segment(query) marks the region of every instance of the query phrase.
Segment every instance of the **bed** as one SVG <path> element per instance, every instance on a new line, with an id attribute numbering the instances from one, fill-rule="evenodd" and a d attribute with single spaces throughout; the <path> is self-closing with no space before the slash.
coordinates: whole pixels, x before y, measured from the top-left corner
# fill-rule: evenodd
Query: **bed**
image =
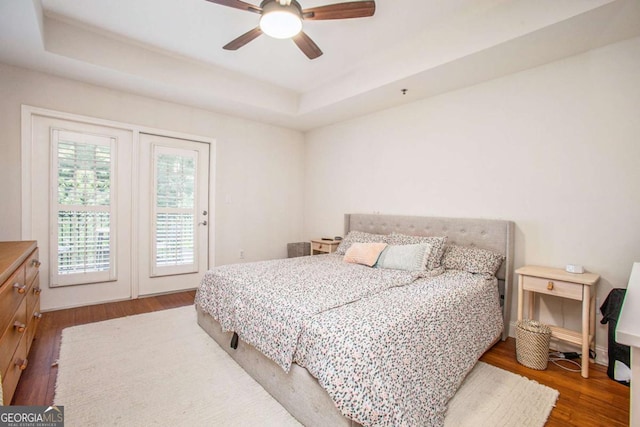
<path id="1" fill-rule="evenodd" d="M 504 257 L 496 274 L 476 274 L 452 269 L 432 275 L 379 269 L 344 263 L 341 255 L 322 255 L 219 267 L 206 274 L 196 296 L 198 323 L 220 346 L 299 421 L 308 426 L 407 425 L 441 425 L 448 400 L 481 355 L 501 337 L 505 339 L 509 321 L 511 280 L 513 275 L 513 222 L 501 220 L 422 217 L 388 215 L 346 214 L 345 219 L 345 236 L 352 232 L 388 235 L 395 233 L 410 236 L 447 236 L 446 246 L 469 247 L 492 251 Z"/>

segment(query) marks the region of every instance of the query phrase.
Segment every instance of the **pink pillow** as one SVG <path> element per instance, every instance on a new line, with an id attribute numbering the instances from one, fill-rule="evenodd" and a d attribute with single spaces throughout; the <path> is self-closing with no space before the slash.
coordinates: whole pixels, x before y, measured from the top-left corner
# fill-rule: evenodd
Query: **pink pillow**
<path id="1" fill-rule="evenodd" d="M 344 260 L 345 262 L 361 264 L 371 267 L 377 262 L 378 258 L 387 245 L 386 243 L 353 243 L 347 250 L 344 256 Z"/>

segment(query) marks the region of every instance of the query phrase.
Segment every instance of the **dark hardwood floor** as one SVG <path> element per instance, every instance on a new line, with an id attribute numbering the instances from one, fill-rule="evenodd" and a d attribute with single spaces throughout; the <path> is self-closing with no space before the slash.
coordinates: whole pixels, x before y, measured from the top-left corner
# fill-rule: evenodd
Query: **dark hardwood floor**
<path id="1" fill-rule="evenodd" d="M 583 379 L 580 374 L 565 371 L 550 363 L 546 371 L 537 371 L 518 364 L 515 357 L 515 340 L 510 338 L 505 342 L 499 342 L 480 359 L 485 362 L 509 371 L 519 374 L 556 389 L 560 392 L 560 396 L 547 424 L 548 427 L 567 426 L 627 426 L 629 422 L 629 388 L 610 380 L 607 376 L 605 367 L 598 365 L 590 367 L 590 379 Z M 59 351 L 61 331 L 66 327 L 131 315 L 177 307 L 192 304 L 194 300 L 195 292 L 190 291 L 139 299 L 50 312 L 44 314 L 29 356 L 29 366 L 22 375 L 12 403 L 16 405 L 49 405 L 53 401 L 57 371 L 55 364 Z"/>

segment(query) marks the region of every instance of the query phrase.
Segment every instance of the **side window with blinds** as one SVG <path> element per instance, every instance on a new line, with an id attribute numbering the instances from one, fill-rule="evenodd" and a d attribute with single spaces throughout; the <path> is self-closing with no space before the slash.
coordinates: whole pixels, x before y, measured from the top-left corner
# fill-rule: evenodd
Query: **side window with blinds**
<path id="1" fill-rule="evenodd" d="M 196 220 L 196 200 L 197 152 L 189 150 L 153 145 L 153 160 L 154 190 L 152 219 L 153 223 L 153 251 L 151 271 L 152 276 L 156 276 L 196 272 L 198 268 L 195 253 L 197 247 Z"/>
<path id="2" fill-rule="evenodd" d="M 52 129 L 52 160 L 52 195 L 51 230 L 54 231 L 51 241 L 51 286 L 60 286 L 111 281 L 116 280 L 115 249 L 115 215 L 116 207 L 115 182 L 115 162 L 116 140 L 112 137 Z"/>

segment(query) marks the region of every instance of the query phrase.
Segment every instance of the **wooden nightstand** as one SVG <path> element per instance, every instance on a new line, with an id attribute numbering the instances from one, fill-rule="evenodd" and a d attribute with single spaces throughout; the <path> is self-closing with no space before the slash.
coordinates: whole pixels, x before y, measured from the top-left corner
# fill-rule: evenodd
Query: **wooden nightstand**
<path id="1" fill-rule="evenodd" d="M 323 240 L 319 238 L 317 239 L 311 239 L 311 255 L 322 254 L 326 254 L 335 252 L 340 242 L 335 240 Z"/>
<path id="2" fill-rule="evenodd" d="M 595 346 L 595 288 L 600 276 L 592 273 L 585 273 L 579 274 L 569 273 L 562 269 L 534 266 L 525 266 L 515 270 L 519 277 L 518 300 L 518 320 L 523 320 L 523 312 L 525 291 L 528 295 L 529 304 L 528 315 L 532 320 L 535 307 L 535 294 L 538 293 L 576 300 L 582 302 L 582 330 L 578 332 L 555 326 L 550 326 L 553 338 L 582 346 L 582 376 L 588 379 L 589 369 L 589 350 Z"/>

